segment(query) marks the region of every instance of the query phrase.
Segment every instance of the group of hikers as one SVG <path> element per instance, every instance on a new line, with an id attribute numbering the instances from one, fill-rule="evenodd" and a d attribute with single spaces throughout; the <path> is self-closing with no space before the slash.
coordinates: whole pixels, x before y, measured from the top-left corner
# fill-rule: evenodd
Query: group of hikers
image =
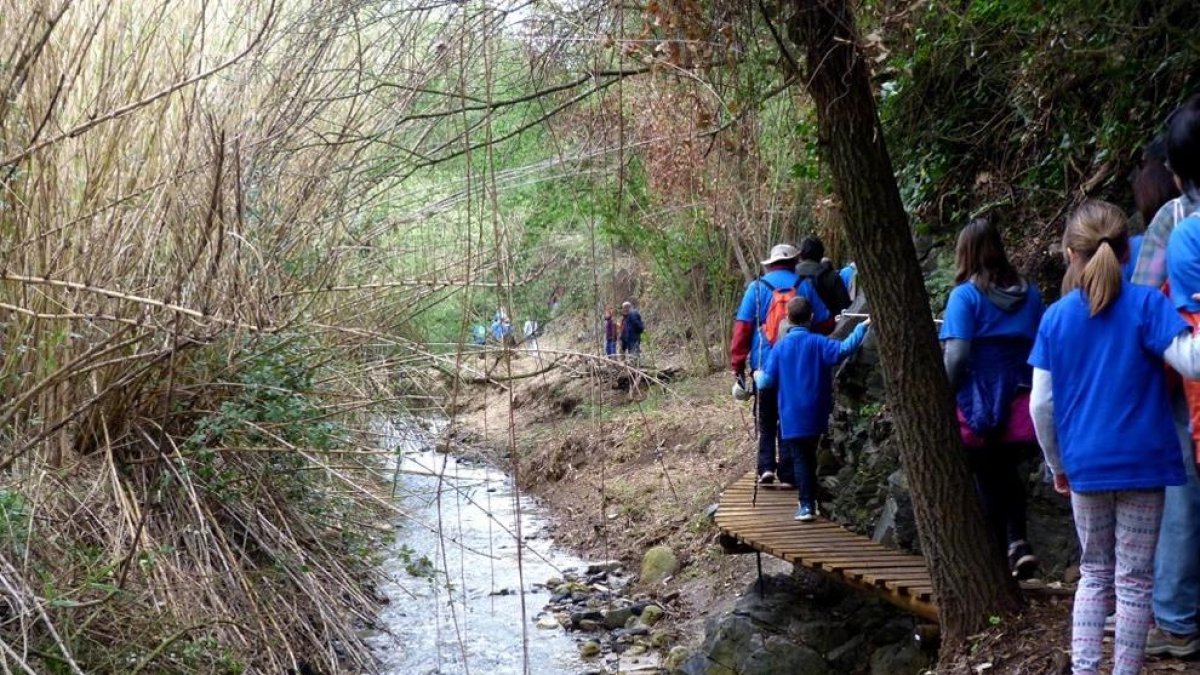
<path id="1" fill-rule="evenodd" d="M 605 355 L 611 358 L 624 358 L 634 360 L 640 359 L 641 353 L 641 342 L 645 327 L 644 322 L 638 309 L 629 301 L 624 301 L 621 306 L 619 319 L 615 319 L 611 307 L 606 308 L 604 315 L 604 345 Z"/>
<path id="2" fill-rule="evenodd" d="M 1057 492 L 1070 497 L 1080 548 L 1079 578 L 1073 610 L 1072 661 L 1074 673 L 1099 673 L 1104 632 L 1114 633 L 1112 673 L 1139 673 L 1145 654 L 1189 657 L 1200 651 L 1200 484 L 1196 473 L 1200 444 L 1200 340 L 1192 331 L 1200 322 L 1200 98 L 1190 99 L 1169 117 L 1162 135 L 1147 147 L 1132 186 L 1138 212 L 1131 217 L 1113 203 L 1086 201 L 1068 216 L 1061 243 L 1066 266 L 1061 298 L 1046 309 L 1037 286 L 1024 278 L 1008 260 L 999 230 L 986 219 L 974 219 L 959 232 L 956 248 L 956 277 L 940 330 L 946 372 L 955 392 L 962 445 L 1002 565 L 1017 579 L 1034 576 L 1039 562 L 1026 537 L 1026 496 L 1019 465 L 1040 450 Z M 777 245 L 762 263 L 766 272 L 749 284 L 736 317 L 731 350 L 735 398 L 748 398 L 747 370 L 753 373 L 759 436 L 757 470 L 760 485 L 798 487 L 797 521 L 816 517 L 814 453 L 832 412 L 832 366 L 854 353 L 863 342 L 869 319 L 840 341 L 828 338 L 845 298 L 831 291 L 835 270 L 821 261 L 820 242 L 808 237 L 799 248 Z M 1131 236 L 1131 223 L 1149 223 L 1144 235 Z"/>
<path id="3" fill-rule="evenodd" d="M 495 312 L 490 328 L 486 328 L 481 324 L 477 324 L 472 327 L 472 341 L 477 347 L 487 344 L 489 337 L 494 343 L 509 347 L 515 347 L 517 343 L 511 320 L 504 309 L 500 308 Z M 521 344 L 527 351 L 537 352 L 539 348 L 537 340 L 543 330 L 537 321 L 531 318 L 524 321 Z"/>
<path id="4" fill-rule="evenodd" d="M 832 366 L 855 352 L 863 342 L 869 320 L 857 326 L 851 336 L 840 342 L 826 337 L 834 328 L 837 315 L 851 305 L 849 288 L 854 279 L 844 279 L 824 257 L 824 246 L 817 237 L 804 237 L 799 249 L 786 243 L 775 246 L 762 264 L 766 272 L 748 285 L 736 315 L 731 342 L 731 365 L 736 379 L 733 389 L 734 397 L 743 401 L 750 393 L 745 377 L 748 368 L 754 375 L 750 385 L 759 392 L 756 401 L 756 420 L 758 435 L 757 474 L 761 485 L 798 489 L 797 520 L 812 521 L 818 512 L 815 496 L 816 449 L 827 428 L 832 405 Z"/>

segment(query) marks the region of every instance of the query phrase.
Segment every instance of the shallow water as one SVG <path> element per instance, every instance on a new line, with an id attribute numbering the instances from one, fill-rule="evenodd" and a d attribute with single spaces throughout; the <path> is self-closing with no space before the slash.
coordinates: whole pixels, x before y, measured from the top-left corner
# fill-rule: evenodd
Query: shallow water
<path id="1" fill-rule="evenodd" d="M 551 596 L 540 584 L 568 569 L 586 564 L 556 547 L 543 533 L 548 522 L 537 502 L 518 493 L 507 476 L 483 465 L 465 463 L 452 456 L 435 452 L 432 434 L 416 424 L 391 424 L 391 444 L 401 453 L 396 485 L 396 499 L 408 517 L 396 518 L 396 537 L 383 566 L 389 581 L 379 589 L 391 600 L 378 615 L 383 631 L 369 638 L 379 657 L 381 672 L 398 675 L 453 675 L 473 673 L 505 675 L 578 673 L 589 669 L 579 661 L 577 645 L 561 628 L 539 629 L 534 623 Z"/>

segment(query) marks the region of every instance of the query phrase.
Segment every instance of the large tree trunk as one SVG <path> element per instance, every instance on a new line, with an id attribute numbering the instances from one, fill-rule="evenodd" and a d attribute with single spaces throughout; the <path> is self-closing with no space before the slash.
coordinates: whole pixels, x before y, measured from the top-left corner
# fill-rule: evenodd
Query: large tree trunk
<path id="1" fill-rule="evenodd" d="M 806 55 L 806 84 L 817 110 L 821 141 L 845 215 L 845 227 L 873 313 L 872 331 L 876 332 L 888 398 L 894 411 L 902 465 L 908 476 L 920 539 L 939 605 L 944 651 L 961 648 L 967 636 L 985 626 L 989 615 L 1009 613 L 1019 604 L 1019 591 L 996 560 L 999 553 L 991 542 L 959 442 L 952 392 L 945 375 L 920 267 L 879 121 L 866 63 L 860 56 L 853 14 L 845 0 L 792 0 L 788 23 L 792 39 Z"/>

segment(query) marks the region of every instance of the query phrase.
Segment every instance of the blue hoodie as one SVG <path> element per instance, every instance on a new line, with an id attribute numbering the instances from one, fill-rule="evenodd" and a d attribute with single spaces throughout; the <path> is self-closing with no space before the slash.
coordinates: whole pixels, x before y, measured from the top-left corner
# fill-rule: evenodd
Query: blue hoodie
<path id="1" fill-rule="evenodd" d="M 770 350 L 765 366 L 756 378 L 756 385 L 765 391 L 762 395 L 771 395 L 770 389 L 777 388 L 781 438 L 788 439 L 818 436 L 825 433 L 832 408 L 832 367 L 858 350 L 866 336 L 867 326 L 860 323 L 844 341 L 838 341 L 810 332 L 806 326 L 795 326 Z"/>

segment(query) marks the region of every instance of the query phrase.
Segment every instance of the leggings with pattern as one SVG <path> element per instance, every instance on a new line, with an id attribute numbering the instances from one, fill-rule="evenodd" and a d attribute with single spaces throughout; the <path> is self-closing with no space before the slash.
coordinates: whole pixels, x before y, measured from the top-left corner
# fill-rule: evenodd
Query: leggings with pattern
<path id="1" fill-rule="evenodd" d="M 1164 491 L 1158 489 L 1080 493 L 1073 491 L 1071 496 L 1075 522 L 1081 548 L 1080 579 L 1075 596 L 1073 615 L 1072 650 L 1073 674 L 1100 673 L 1104 623 L 1115 591 L 1117 613 L 1112 674 L 1117 675 L 1140 673 L 1147 634 L 1153 620 L 1152 601 L 1154 557 L 1163 507 Z"/>

